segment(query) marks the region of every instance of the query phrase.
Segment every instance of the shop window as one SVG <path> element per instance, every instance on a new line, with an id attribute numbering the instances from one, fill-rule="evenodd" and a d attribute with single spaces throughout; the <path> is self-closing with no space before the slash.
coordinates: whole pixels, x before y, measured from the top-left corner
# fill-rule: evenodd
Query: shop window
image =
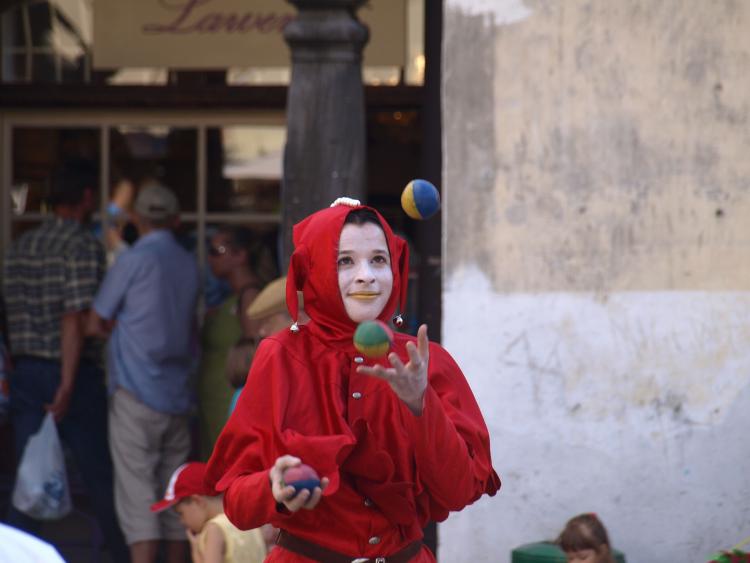
<path id="1" fill-rule="evenodd" d="M 14 127 L 12 131 L 12 173 L 10 193 L 12 215 L 19 220 L 30 220 L 49 211 L 46 204 L 52 173 L 63 162 L 73 160 L 88 162 L 95 171 L 100 163 L 99 147 L 99 128 L 33 127 Z"/>
<path id="2" fill-rule="evenodd" d="M 214 276 L 209 266 L 210 241 L 220 227 L 245 228 L 251 235 L 252 242 L 262 247 L 265 258 L 263 269 L 267 276 L 270 269 L 277 275 L 279 268 L 279 222 L 281 211 L 281 183 L 283 155 L 286 133 L 284 125 L 244 125 L 238 126 L 210 127 L 206 128 L 206 217 L 210 220 L 204 228 L 204 273 L 205 305 L 209 308 L 218 304 L 230 291 L 227 283 Z"/>
<path id="3" fill-rule="evenodd" d="M 63 162 L 76 161 L 83 164 L 95 173 L 100 163 L 100 134 L 98 128 L 50 127 L 12 127 L 11 132 L 11 143 L 12 155 L 10 165 L 10 184 L 4 196 L 9 203 L 7 215 L 3 219 L 9 221 L 8 233 L 11 241 L 24 232 L 37 226 L 46 219 L 50 212 L 47 202 L 53 173 Z"/>
<path id="4" fill-rule="evenodd" d="M 83 82 L 89 80 L 91 62 L 90 43 L 92 23 L 90 3 L 84 0 L 71 0 L 63 2 L 31 1 L 20 3 L 0 13 L 0 50 L 3 82 L 32 82 L 36 83 L 55 82 Z"/>
<path id="5" fill-rule="evenodd" d="M 198 160 L 197 148 L 198 134 L 196 128 L 189 128 L 158 126 L 121 126 L 109 128 L 110 164 L 110 198 L 123 182 L 129 182 L 136 189 L 149 179 L 159 181 L 174 191 L 178 198 L 182 213 L 195 213 L 197 209 L 197 200 L 198 186 L 196 164 Z"/>
<path id="6" fill-rule="evenodd" d="M 241 213 L 276 214 L 280 213 L 280 198 L 283 150 L 286 136 L 285 126 L 233 126 L 207 129 L 207 180 L 206 205 L 208 213 Z"/>
<path id="7" fill-rule="evenodd" d="M 210 284 L 207 260 L 208 242 L 215 229 L 225 225 L 246 227 L 252 231 L 252 237 L 264 246 L 273 260 L 274 268 L 278 271 L 282 162 L 286 131 L 281 121 L 263 124 L 224 125 L 219 126 L 193 122 L 192 126 L 149 125 L 140 123 L 117 123 L 116 118 L 87 126 L 12 124 L 8 125 L 10 162 L 4 193 L 6 200 L 3 221 L 8 220 L 8 228 L 3 230 L 3 248 L 22 233 L 40 224 L 51 212 L 46 203 L 53 174 L 64 162 L 77 161 L 85 163 L 92 173 L 100 175 L 100 211 L 116 202 L 121 209 L 131 207 L 140 187 L 150 179 L 160 181 L 175 191 L 181 205 L 180 224 L 176 232 L 178 240 L 193 253 L 203 268 L 206 293 L 203 303 L 209 307 L 221 288 Z M 137 240 L 137 233 L 125 215 L 119 226 L 123 237 L 128 243 Z M 102 216 L 98 211 L 92 215 L 94 233 L 105 238 L 100 225 Z"/>

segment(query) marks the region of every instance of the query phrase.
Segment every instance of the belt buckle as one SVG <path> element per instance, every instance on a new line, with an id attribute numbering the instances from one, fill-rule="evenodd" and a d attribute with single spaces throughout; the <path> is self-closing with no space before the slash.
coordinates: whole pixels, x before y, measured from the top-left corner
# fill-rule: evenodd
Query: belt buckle
<path id="1" fill-rule="evenodd" d="M 366 563 L 370 561 L 370 558 L 356 558 L 352 560 L 351 563 Z"/>

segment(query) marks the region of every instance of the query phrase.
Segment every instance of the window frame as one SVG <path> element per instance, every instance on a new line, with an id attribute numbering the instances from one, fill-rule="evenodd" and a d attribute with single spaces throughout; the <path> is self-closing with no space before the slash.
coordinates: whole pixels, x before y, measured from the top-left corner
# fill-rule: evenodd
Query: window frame
<path id="1" fill-rule="evenodd" d="M 96 128 L 99 132 L 100 171 L 99 178 L 99 215 L 104 217 L 109 196 L 110 150 L 109 129 L 121 126 L 144 127 L 159 126 L 197 129 L 196 190 L 196 213 L 180 213 L 180 220 L 196 223 L 198 240 L 205 240 L 207 224 L 220 223 L 267 224 L 271 223 L 281 225 L 281 213 L 257 213 L 207 212 L 207 129 L 216 127 L 275 126 L 286 128 L 286 113 L 281 110 L 234 111 L 220 110 L 212 111 L 204 110 L 184 111 L 123 109 L 106 111 L 23 110 L 0 112 L 0 186 L 2 193 L 0 200 L 0 257 L 4 255 L 11 242 L 12 225 L 17 222 L 43 219 L 43 214 L 24 214 L 23 219 L 13 215 L 10 196 L 13 174 L 12 134 L 15 128 Z M 204 263 L 206 258 L 204 245 L 198 244 L 195 254 L 199 263 Z"/>

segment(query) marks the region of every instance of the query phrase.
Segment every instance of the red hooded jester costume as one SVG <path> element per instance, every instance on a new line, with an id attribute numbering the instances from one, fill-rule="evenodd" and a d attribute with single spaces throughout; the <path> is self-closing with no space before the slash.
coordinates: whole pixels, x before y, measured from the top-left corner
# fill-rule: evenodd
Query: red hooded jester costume
<path id="1" fill-rule="evenodd" d="M 218 440 L 208 466 L 207 481 L 225 494 L 224 507 L 228 518 L 241 529 L 251 529 L 268 522 L 300 538 L 340 553 L 363 558 L 387 557 L 422 537 L 422 529 L 429 520 L 440 521 L 486 494 L 494 495 L 501 485 L 492 467 L 488 432 L 473 395 L 458 365 L 442 347 L 430 342 L 428 380 L 422 415 L 416 417 L 383 380 L 356 373 L 356 366 L 371 363 L 360 356 L 351 342 L 356 325 L 347 315 L 339 289 L 337 267 L 338 242 L 347 215 L 356 207 L 338 205 L 312 214 L 293 228 L 294 249 L 287 278 L 287 303 L 293 318 L 298 318 L 297 289 L 303 292 L 305 310 L 311 320 L 296 332 L 288 329 L 263 340 L 255 355 L 246 385 L 233 413 Z M 320 503 L 312 510 L 301 510 L 293 514 L 278 508 L 270 490 L 269 471 L 277 457 L 291 453 L 331 480 Z M 377 213 L 390 251 L 393 282 L 391 297 L 378 319 L 388 323 L 399 301 L 403 307 L 408 271 L 408 249 L 405 241 L 394 235 L 385 220 Z M 392 350 L 405 362 L 409 361 L 405 343 L 416 338 L 396 333 Z M 280 548 L 272 550 L 267 561 L 310 561 L 298 555 Z M 435 561 L 426 547 L 412 561 Z"/>

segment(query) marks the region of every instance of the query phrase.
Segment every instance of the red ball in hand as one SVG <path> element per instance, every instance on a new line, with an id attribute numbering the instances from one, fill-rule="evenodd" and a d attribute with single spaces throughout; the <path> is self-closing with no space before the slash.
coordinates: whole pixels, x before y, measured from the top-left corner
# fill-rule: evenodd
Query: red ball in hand
<path id="1" fill-rule="evenodd" d="M 321 483 L 320 478 L 313 468 L 305 464 L 287 468 L 282 475 L 283 486 L 293 486 L 296 494 L 305 489 L 309 490 L 311 494 L 316 487 L 320 487 Z"/>

